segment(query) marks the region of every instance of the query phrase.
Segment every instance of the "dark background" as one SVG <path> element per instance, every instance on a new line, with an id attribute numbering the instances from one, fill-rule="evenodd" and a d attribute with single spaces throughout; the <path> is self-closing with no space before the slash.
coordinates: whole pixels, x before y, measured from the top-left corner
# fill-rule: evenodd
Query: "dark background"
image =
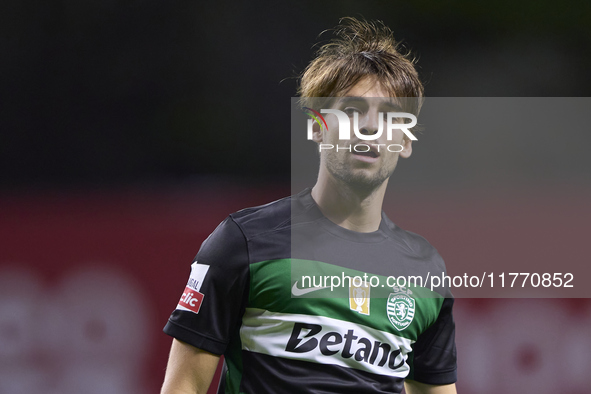
<path id="1" fill-rule="evenodd" d="M 588 96 L 591 90 L 591 35 L 590 2 L 582 1 L 559 3 L 547 0 L 505 1 L 380 1 L 216 2 L 182 1 L 44 1 L 10 0 L 0 3 L 0 99 L 0 188 L 5 191 L 37 188 L 92 187 L 210 181 L 214 179 L 289 181 L 289 97 L 296 96 L 297 76 L 313 56 L 313 47 L 322 31 L 334 27 L 343 15 L 383 20 L 419 59 L 419 71 L 426 86 L 427 96 L 525 96 Z M 326 33 L 319 40 L 331 38 Z"/>
<path id="2" fill-rule="evenodd" d="M 157 392 L 162 381 L 171 339 L 160 331 L 184 288 L 192 259 L 204 239 L 228 213 L 282 197 L 290 193 L 290 98 L 296 95 L 297 76 L 314 56 L 313 44 L 331 37 L 320 32 L 335 26 L 343 15 L 383 20 L 419 59 L 418 68 L 429 97 L 589 97 L 591 90 L 591 2 L 517 1 L 348 1 L 244 2 L 71 0 L 51 1 L 7 0 L 0 2 L 0 318 L 0 394 L 41 392 L 108 394 Z M 398 164 L 384 207 L 397 225 L 425 236 L 443 255 L 451 275 L 478 274 L 519 262 L 530 272 L 562 272 L 573 264 L 587 268 L 591 189 L 591 136 L 584 122 L 555 121 L 561 114 L 547 113 L 557 127 L 529 128 L 517 138 L 510 130 L 454 129 L 454 122 L 420 135 L 411 159 Z M 458 326 L 459 391 L 485 393 L 586 393 L 591 381 L 591 299 L 517 299 L 515 294 L 497 288 L 500 299 L 456 299 L 454 314 Z M 589 99 L 573 100 L 575 114 L 585 114 Z M 587 275 L 576 275 L 575 287 L 587 289 Z M 545 288 L 529 297 L 550 297 Z"/>

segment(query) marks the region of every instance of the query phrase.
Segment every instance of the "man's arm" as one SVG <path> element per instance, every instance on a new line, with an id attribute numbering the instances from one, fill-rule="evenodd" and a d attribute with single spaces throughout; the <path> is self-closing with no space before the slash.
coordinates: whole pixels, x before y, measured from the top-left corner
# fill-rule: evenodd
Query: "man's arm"
<path id="1" fill-rule="evenodd" d="M 175 339 L 173 339 L 164 382 L 161 392 L 161 394 L 206 394 L 216 370 L 220 357 Z"/>
<path id="2" fill-rule="evenodd" d="M 406 394 L 457 394 L 455 384 L 443 385 L 432 385 L 420 383 L 412 380 L 406 380 L 404 382 Z"/>

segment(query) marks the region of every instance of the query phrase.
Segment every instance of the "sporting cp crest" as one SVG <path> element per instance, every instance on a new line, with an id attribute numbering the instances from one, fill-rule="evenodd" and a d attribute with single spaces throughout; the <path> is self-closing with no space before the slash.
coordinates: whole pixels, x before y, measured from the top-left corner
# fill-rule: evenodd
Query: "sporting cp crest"
<path id="1" fill-rule="evenodd" d="M 402 331 L 410 325 L 413 320 L 415 312 L 415 300 L 407 295 L 398 293 L 391 293 L 388 298 L 387 307 L 387 313 L 389 320 L 398 331 Z"/>

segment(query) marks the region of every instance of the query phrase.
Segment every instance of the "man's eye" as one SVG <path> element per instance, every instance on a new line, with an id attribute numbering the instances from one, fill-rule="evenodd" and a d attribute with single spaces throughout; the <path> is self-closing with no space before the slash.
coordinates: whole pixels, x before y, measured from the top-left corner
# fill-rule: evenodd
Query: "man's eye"
<path id="1" fill-rule="evenodd" d="M 347 115 L 352 117 L 355 112 L 360 113 L 362 112 L 360 110 L 356 108 L 348 107 L 343 110 L 343 112 L 347 114 Z"/>

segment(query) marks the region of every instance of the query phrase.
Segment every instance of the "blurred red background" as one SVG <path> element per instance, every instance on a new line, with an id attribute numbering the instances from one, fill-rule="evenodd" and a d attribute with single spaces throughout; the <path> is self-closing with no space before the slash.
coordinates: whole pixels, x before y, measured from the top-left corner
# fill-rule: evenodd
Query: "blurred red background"
<path id="1" fill-rule="evenodd" d="M 288 187 L 267 185 L 255 188 L 223 187 L 150 191 L 52 192 L 5 195 L 0 199 L 2 209 L 0 226 L 0 393 L 140 393 L 157 392 L 162 382 L 171 339 L 160 331 L 179 298 L 188 276 L 191 262 L 201 243 L 227 214 L 245 207 L 265 203 L 289 194 Z M 591 382 L 588 372 L 591 368 L 591 304 L 588 299 L 459 299 L 456 304 L 457 338 L 459 358 L 459 389 L 464 392 L 493 393 L 555 392 L 584 393 Z M 391 204 L 385 208 L 394 220 L 403 227 L 422 234 L 437 247 L 446 260 L 450 274 L 459 274 L 475 264 L 475 255 L 484 260 L 494 258 L 494 243 L 529 229 L 523 226 L 538 213 L 526 199 L 514 199 L 512 204 L 480 200 L 473 208 L 481 214 L 475 215 L 449 193 L 430 205 L 427 198 L 404 198 L 404 211 Z M 574 216 L 565 222 L 564 212 L 558 217 L 544 216 L 548 225 L 579 226 L 582 218 Z M 556 256 L 542 250 L 535 255 L 536 261 L 555 261 Z M 516 225 L 509 227 L 498 217 L 508 210 Z M 578 207 L 573 203 L 569 209 L 585 213 L 582 199 Z M 541 234 L 533 244 L 550 242 Z M 528 228 L 535 232 L 540 223 L 533 221 Z M 467 234 L 471 234 L 471 242 L 461 241 Z M 503 235 L 490 239 L 490 232 Z M 441 211 L 441 203 L 449 208 Z"/>

